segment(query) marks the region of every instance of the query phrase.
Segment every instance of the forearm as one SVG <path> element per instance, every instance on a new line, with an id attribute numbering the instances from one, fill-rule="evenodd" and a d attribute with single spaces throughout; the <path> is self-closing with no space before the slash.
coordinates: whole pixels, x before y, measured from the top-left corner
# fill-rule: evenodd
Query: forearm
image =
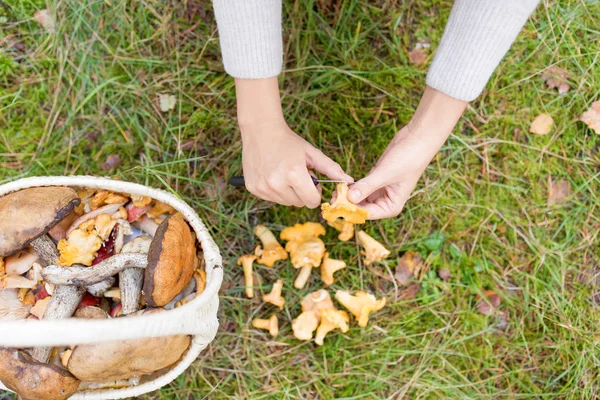
<path id="1" fill-rule="evenodd" d="M 413 117 L 407 126 L 408 131 L 422 140 L 427 140 L 434 154 L 443 144 L 466 109 L 468 102 L 455 99 L 439 91 L 427 86 L 425 90 Z"/>
<path id="2" fill-rule="evenodd" d="M 456 0 L 442 38 L 427 77 L 428 85 L 457 99 L 472 101 L 480 94 L 493 72 L 512 44 L 539 0 Z"/>
<path id="3" fill-rule="evenodd" d="M 270 123 L 274 121 L 283 121 L 283 114 L 281 106 L 277 77 L 261 79 L 235 79 L 237 106 L 238 123 L 243 132 L 246 127 L 256 126 L 262 123 Z"/>

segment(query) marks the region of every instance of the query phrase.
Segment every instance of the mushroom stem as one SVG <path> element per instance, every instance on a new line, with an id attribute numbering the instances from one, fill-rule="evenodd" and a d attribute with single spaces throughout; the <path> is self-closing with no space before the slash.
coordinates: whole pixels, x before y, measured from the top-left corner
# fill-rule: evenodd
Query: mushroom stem
<path id="1" fill-rule="evenodd" d="M 55 265 L 51 265 L 45 268 L 42 272 L 45 281 L 57 285 L 65 285 L 88 286 L 97 283 L 117 274 L 127 268 L 146 268 L 148 262 L 146 254 L 126 253 L 122 253 L 111 257 L 91 267 L 81 266 L 62 267 Z"/>
<path id="2" fill-rule="evenodd" d="M 135 312 L 139 310 L 140 300 L 144 277 L 144 270 L 139 268 L 127 268 L 119 273 L 119 282 L 122 310 L 124 316 Z"/>
<path id="3" fill-rule="evenodd" d="M 255 319 L 251 322 L 253 327 L 259 329 L 268 330 L 272 337 L 276 337 L 279 331 L 278 328 L 278 319 L 276 315 L 272 315 L 269 319 Z"/>
<path id="4" fill-rule="evenodd" d="M 309 266 L 305 266 L 301 267 L 300 271 L 294 283 L 294 287 L 298 289 L 303 289 L 306 284 L 311 274 L 312 266 L 308 265 Z"/>
<path id="5" fill-rule="evenodd" d="M 30 245 L 35 251 L 41 261 L 46 265 L 54 264 L 58 262 L 59 258 L 59 253 L 55 244 L 52 240 L 48 235 L 43 235 L 38 238 L 32 241 Z"/>
<path id="6" fill-rule="evenodd" d="M 114 277 L 110 277 L 95 284 L 87 286 L 86 289 L 92 296 L 97 297 L 102 297 L 114 284 L 116 280 Z"/>
<path id="7" fill-rule="evenodd" d="M 52 298 L 44 315 L 44 319 L 48 320 L 61 319 L 67 318 L 72 316 L 83 297 L 86 291 L 84 288 L 73 286 L 56 286 L 53 292 Z M 40 362 L 45 363 L 49 360 L 52 351 L 52 347 L 38 347 L 33 349 L 32 356 L 35 360 Z"/>
<path id="8" fill-rule="evenodd" d="M 268 294 L 263 296 L 263 301 L 271 303 L 275 305 L 281 309 L 283 309 L 285 303 L 285 299 L 281 296 L 283 285 L 283 280 L 278 280 L 273 284 L 272 291 Z"/>
<path id="9" fill-rule="evenodd" d="M 242 255 L 238 260 L 237 264 L 242 266 L 244 274 L 245 282 L 245 293 L 248 298 L 254 298 L 254 283 L 252 269 L 253 271 L 253 262 L 256 260 L 257 256 L 253 255 Z"/>

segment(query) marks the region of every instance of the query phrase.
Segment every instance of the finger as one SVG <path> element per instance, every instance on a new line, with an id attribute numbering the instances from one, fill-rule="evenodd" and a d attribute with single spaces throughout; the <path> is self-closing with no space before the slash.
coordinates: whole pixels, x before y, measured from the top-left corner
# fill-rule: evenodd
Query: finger
<path id="1" fill-rule="evenodd" d="M 274 177 L 267 180 L 265 187 L 261 192 L 265 196 L 273 199 L 272 201 L 276 202 L 281 205 L 301 207 L 305 204 L 299 199 L 295 192 L 292 188 L 291 188 L 286 180 L 280 177 Z"/>
<path id="2" fill-rule="evenodd" d="M 332 180 L 342 180 L 351 183 L 355 180 L 349 175 L 344 172 L 340 165 L 332 160 L 319 150 L 311 146 L 309 146 L 306 151 L 308 158 L 307 163 L 308 167 L 317 171 L 326 176 Z"/>
<path id="3" fill-rule="evenodd" d="M 365 209 L 369 212 L 368 220 L 376 220 L 395 217 L 399 215 L 403 209 L 403 205 L 394 205 L 391 209 L 384 204 L 372 203 L 364 203 L 366 204 L 361 204 L 361 208 Z"/>
<path id="4" fill-rule="evenodd" d="M 307 169 L 295 169 L 288 172 L 288 181 L 296 194 L 305 206 L 312 209 L 318 207 L 321 201 L 321 195 L 319 189 L 315 186 Z"/>
<path id="5" fill-rule="evenodd" d="M 374 169 L 367 176 L 351 186 L 348 196 L 348 198 L 352 203 L 358 204 L 369 196 L 374 192 L 388 184 L 386 175 L 389 175 L 382 170 Z"/>

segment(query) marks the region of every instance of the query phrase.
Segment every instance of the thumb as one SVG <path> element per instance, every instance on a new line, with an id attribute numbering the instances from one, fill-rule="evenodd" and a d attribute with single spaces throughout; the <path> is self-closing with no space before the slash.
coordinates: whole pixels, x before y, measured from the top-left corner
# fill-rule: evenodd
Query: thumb
<path id="1" fill-rule="evenodd" d="M 378 170 L 373 170 L 364 178 L 360 180 L 351 186 L 349 191 L 348 198 L 352 203 L 358 204 L 369 196 L 374 192 L 388 184 L 387 180 L 382 172 Z"/>
<path id="2" fill-rule="evenodd" d="M 308 167 L 315 170 L 333 180 L 342 180 L 348 182 L 354 182 L 353 178 L 344 172 L 340 165 L 332 160 L 319 150 L 311 146 L 306 149 L 306 153 L 308 157 L 307 164 Z"/>

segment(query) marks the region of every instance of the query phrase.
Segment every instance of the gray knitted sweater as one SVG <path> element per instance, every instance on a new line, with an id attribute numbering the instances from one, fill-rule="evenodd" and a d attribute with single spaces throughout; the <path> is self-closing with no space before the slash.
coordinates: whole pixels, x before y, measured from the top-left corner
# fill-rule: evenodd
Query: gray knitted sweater
<path id="1" fill-rule="evenodd" d="M 426 84 L 458 100 L 472 101 L 480 94 L 495 69 L 515 39 L 529 16 L 540 0 L 455 0 L 446 28 L 427 75 Z M 237 78 L 264 78 L 276 76 L 281 72 L 283 61 L 282 28 L 281 20 L 282 12 L 282 0 L 213 0 L 214 7 L 219 33 L 224 66 L 227 73 Z"/>

